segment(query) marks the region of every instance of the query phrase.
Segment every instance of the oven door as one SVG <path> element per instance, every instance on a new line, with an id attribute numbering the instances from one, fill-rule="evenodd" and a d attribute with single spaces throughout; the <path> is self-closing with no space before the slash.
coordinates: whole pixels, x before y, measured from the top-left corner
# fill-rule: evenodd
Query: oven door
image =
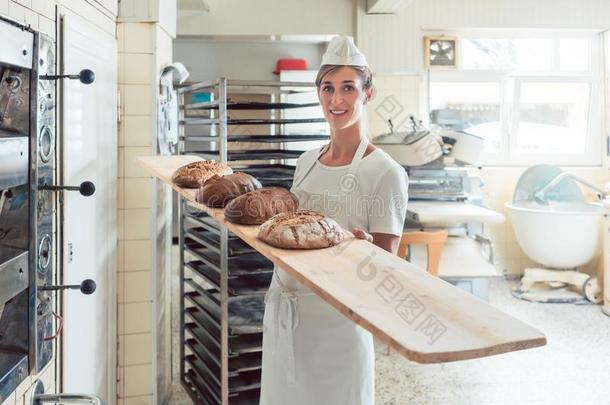
<path id="1" fill-rule="evenodd" d="M 87 23 L 77 16 L 70 14 L 62 17 L 62 64 L 66 72 L 77 72 L 86 67 L 95 72 L 96 81 L 87 87 L 77 81 L 62 81 L 62 113 L 63 129 L 59 141 L 62 151 L 62 184 L 79 184 L 87 179 L 95 183 L 96 193 L 85 199 L 78 193 L 64 193 L 64 203 L 62 209 L 62 243 L 64 252 L 73 252 L 62 256 L 62 284 L 78 284 L 85 278 L 92 278 L 97 284 L 96 294 L 86 295 L 66 292 L 63 296 L 66 322 L 63 333 L 62 375 L 63 387 L 67 392 L 91 392 L 103 398 L 116 398 L 116 380 L 115 373 L 116 345 L 116 304 L 115 281 L 116 269 L 117 157 L 117 100 L 116 87 L 111 83 L 117 83 L 117 51 L 115 38 Z M 106 106 L 100 110 L 99 104 Z"/>

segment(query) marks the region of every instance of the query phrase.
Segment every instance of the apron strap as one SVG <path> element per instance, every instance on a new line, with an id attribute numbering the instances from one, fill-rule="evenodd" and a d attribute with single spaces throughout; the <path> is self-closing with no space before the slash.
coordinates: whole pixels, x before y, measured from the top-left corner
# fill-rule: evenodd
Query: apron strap
<path id="1" fill-rule="evenodd" d="M 300 185 L 310 172 L 312 170 L 320 156 L 327 151 L 330 145 L 330 143 L 328 143 L 321 147 L 315 159 L 311 161 L 308 165 L 303 168 L 303 174 L 298 178 L 300 179 L 295 179 L 292 187 L 296 187 Z"/>
<path id="2" fill-rule="evenodd" d="M 361 140 L 359 145 L 355 153 L 349 168 L 348 171 L 351 174 L 355 174 L 356 171 L 359 164 L 363 158 L 367 147 L 368 145 L 368 141 L 364 136 Z"/>
<path id="3" fill-rule="evenodd" d="M 354 174 L 356 170 L 358 165 L 362 159 L 368 145 L 368 140 L 364 137 L 362 137 L 359 145 L 356 151 L 348 169 L 349 173 Z M 295 179 L 292 187 L 298 187 L 311 171 L 315 165 L 321 155 L 327 151 L 330 146 L 330 142 L 320 149 L 316 158 L 305 167 L 303 169 L 303 173 L 299 179 Z"/>

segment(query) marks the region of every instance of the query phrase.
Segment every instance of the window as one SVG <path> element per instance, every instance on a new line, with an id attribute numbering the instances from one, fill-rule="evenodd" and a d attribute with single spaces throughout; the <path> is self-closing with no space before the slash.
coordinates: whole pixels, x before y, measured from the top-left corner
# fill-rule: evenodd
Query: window
<path id="1" fill-rule="evenodd" d="M 459 68 L 451 71 L 430 70 L 429 95 L 430 122 L 444 127 L 467 132 L 483 137 L 485 141 L 483 165 L 530 165 L 542 163 L 565 165 L 600 165 L 602 158 L 601 142 L 602 138 L 601 75 L 601 58 L 600 33 L 548 32 L 504 32 L 472 32 L 448 33 L 460 38 Z"/>

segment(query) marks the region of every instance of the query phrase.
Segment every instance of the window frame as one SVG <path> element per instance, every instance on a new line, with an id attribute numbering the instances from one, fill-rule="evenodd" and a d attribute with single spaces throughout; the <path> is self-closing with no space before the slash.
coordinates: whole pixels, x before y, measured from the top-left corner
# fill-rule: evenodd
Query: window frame
<path id="1" fill-rule="evenodd" d="M 553 57 L 551 70 L 547 72 L 537 72 L 483 69 L 474 69 L 462 70 L 463 62 L 463 54 L 458 55 L 458 69 L 450 71 L 428 71 L 428 98 L 430 98 L 430 83 L 435 82 L 487 82 L 498 83 L 500 87 L 500 116 L 501 124 L 500 153 L 483 152 L 481 156 L 481 164 L 487 166 L 525 166 L 544 163 L 566 166 L 602 166 L 605 154 L 602 145 L 606 135 L 604 131 L 604 108 L 602 64 L 603 49 L 602 44 L 602 33 L 597 31 L 539 31 L 533 30 L 516 32 L 511 30 L 470 30 L 468 31 L 444 31 L 445 34 L 458 37 L 459 41 L 466 39 L 488 38 L 493 39 L 548 38 L 553 40 Z M 520 86 L 524 83 L 536 83 L 538 82 L 552 82 L 561 83 L 584 82 L 590 85 L 587 130 L 585 137 L 585 152 L 576 154 L 530 153 L 518 152 L 516 147 L 517 137 L 510 134 L 518 121 Z M 589 71 L 559 71 L 559 43 L 560 39 L 589 39 L 590 67 Z M 431 35 L 435 32 L 427 32 L 423 35 Z M 429 104 L 428 113 L 431 113 Z"/>

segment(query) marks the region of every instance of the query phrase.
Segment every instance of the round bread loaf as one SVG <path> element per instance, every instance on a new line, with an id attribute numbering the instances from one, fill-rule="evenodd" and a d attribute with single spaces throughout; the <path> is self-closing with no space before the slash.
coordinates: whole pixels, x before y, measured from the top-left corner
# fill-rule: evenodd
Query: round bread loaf
<path id="1" fill-rule="evenodd" d="M 281 187 L 265 187 L 254 191 L 247 193 L 235 198 L 227 204 L 224 213 L 226 219 L 231 222 L 239 224 L 252 225 L 256 225 L 261 224 L 274 215 L 284 212 L 295 212 L 298 208 L 298 198 L 288 190 Z"/>
<path id="2" fill-rule="evenodd" d="M 224 163 L 206 160 L 201 160 L 183 166 L 176 170 L 172 176 L 173 183 L 180 187 L 189 188 L 198 188 L 204 185 L 207 180 L 214 176 L 219 176 L 228 175 L 233 173 L 232 169 Z"/>
<path id="3" fill-rule="evenodd" d="M 288 249 L 310 249 L 323 248 L 333 246 L 345 239 L 346 234 L 339 224 L 334 220 L 314 211 L 304 210 L 299 210 L 295 212 L 282 213 L 275 215 L 261 225 L 259 229 L 258 238 L 271 245 L 276 247 Z"/>
<path id="4" fill-rule="evenodd" d="M 246 193 L 253 191 L 262 187 L 261 183 L 254 177 L 246 173 L 239 172 L 223 176 L 214 176 L 207 180 L 203 187 L 199 188 L 196 197 L 197 201 L 212 207 L 224 207 L 228 202 L 237 197 Z"/>

